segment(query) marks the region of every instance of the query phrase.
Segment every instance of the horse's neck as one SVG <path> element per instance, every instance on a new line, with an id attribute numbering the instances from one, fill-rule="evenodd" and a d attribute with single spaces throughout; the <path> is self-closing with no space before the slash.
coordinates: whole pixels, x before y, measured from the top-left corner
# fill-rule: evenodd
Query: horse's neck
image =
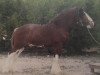
<path id="1" fill-rule="evenodd" d="M 67 14 L 63 14 L 65 15 L 62 14 L 61 16 L 59 16 L 48 24 L 52 24 L 56 26 L 58 27 L 56 28 L 61 28 L 67 30 L 67 31 L 71 31 L 72 28 L 76 22 L 75 20 L 75 16 L 73 15 L 75 15 L 74 11 L 73 13 L 69 14 L 71 13 Z"/>

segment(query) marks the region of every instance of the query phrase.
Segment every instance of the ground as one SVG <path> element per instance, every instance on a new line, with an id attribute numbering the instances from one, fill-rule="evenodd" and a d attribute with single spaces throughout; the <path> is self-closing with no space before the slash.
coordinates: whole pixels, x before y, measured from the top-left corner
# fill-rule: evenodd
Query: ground
<path id="1" fill-rule="evenodd" d="M 13 73 L 12 72 L 10 73 L 2 73 L 2 67 L 4 66 L 3 64 L 5 60 L 5 58 L 8 56 L 4 55 L 0 55 L 0 75 L 51 75 L 50 72 L 51 67 L 53 58 L 51 55 L 51 57 L 43 56 L 30 56 L 24 55 L 26 56 L 21 56 L 18 58 L 16 63 L 14 64 Z M 68 56 L 64 57 L 60 57 L 59 63 L 61 67 L 62 73 L 61 75 L 96 75 L 92 73 L 91 72 L 89 66 L 90 63 L 100 62 L 100 57 L 98 56 L 73 56 L 69 57 Z M 97 75 L 99 75 L 98 73 Z"/>

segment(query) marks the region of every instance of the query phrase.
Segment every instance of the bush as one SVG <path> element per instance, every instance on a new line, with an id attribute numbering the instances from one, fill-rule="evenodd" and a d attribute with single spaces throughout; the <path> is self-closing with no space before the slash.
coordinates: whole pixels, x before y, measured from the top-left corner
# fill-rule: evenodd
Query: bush
<path id="1" fill-rule="evenodd" d="M 100 23 L 99 19 L 100 17 L 99 13 L 100 11 L 98 7 L 100 6 L 100 0 L 1 0 L 0 3 L 0 42 L 1 46 L 3 42 L 2 39 L 3 35 L 7 34 L 7 39 L 9 43 L 7 44 L 10 44 L 11 35 L 14 29 L 15 28 L 27 23 L 35 23 L 44 24 L 48 22 L 54 18 L 54 16 L 55 16 L 59 13 L 64 9 L 68 9 L 69 7 L 76 6 L 82 7 L 82 6 L 89 11 L 86 11 L 92 16 L 95 21 L 97 25 L 96 27 L 97 31 L 93 33 L 96 35 L 97 33 L 98 37 L 95 38 L 98 38 L 100 41 L 99 35 L 100 29 L 99 30 L 100 26 L 99 23 Z M 73 52 L 80 52 L 83 48 L 87 47 L 88 48 L 93 46 L 94 44 L 93 45 L 93 40 L 92 40 L 87 32 L 86 28 L 82 27 L 78 26 L 80 27 L 75 27 L 71 32 L 70 34 L 70 38 L 68 46 L 66 46 L 66 49 L 70 52 L 68 53 Z M 6 48 L 10 48 L 10 46 L 11 45 L 8 45 L 9 47 Z"/>

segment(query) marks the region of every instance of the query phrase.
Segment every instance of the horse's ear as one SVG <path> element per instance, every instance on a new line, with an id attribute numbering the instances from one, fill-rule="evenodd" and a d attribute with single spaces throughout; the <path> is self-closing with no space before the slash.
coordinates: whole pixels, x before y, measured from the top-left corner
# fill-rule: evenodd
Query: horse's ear
<path id="1" fill-rule="evenodd" d="M 79 9 L 79 16 L 83 16 L 84 14 L 84 8 L 82 7 L 80 8 Z"/>
<path id="2" fill-rule="evenodd" d="M 79 11 L 80 13 L 84 11 L 83 7 L 79 8 Z"/>

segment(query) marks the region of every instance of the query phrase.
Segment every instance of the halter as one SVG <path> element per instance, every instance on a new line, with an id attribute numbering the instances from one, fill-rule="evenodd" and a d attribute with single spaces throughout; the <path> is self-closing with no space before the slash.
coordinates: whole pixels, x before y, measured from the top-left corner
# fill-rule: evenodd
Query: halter
<path id="1" fill-rule="evenodd" d="M 97 41 L 88 28 L 86 26 L 86 28 L 88 32 L 91 37 L 95 42 L 96 43 L 99 45 L 100 45 L 100 42 Z M 79 8 L 77 12 L 78 16 L 78 23 L 82 24 L 81 25 L 81 26 L 85 26 L 84 25 L 81 18 L 80 17 L 79 12 Z"/>
<path id="2" fill-rule="evenodd" d="M 81 19 L 79 19 L 79 24 L 80 22 L 81 26 L 85 26 L 84 25 Z"/>
<path id="3" fill-rule="evenodd" d="M 96 40 L 88 28 L 87 29 L 92 39 L 99 45 L 100 45 L 100 42 Z"/>

